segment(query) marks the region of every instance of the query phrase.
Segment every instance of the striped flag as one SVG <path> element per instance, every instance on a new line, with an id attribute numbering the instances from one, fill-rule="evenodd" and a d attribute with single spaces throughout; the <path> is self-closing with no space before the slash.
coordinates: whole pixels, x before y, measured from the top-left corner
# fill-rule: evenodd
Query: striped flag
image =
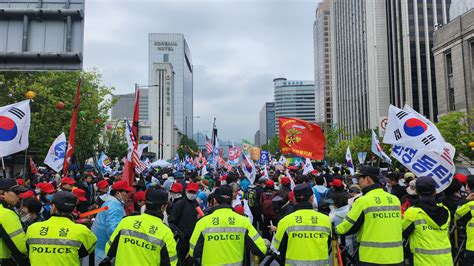
<path id="1" fill-rule="evenodd" d="M 138 148 L 136 144 L 137 143 L 134 135 L 132 131 L 132 127 L 131 127 L 129 122 L 127 120 L 126 122 L 126 132 L 127 140 L 129 140 L 129 147 L 131 150 L 131 160 L 135 169 L 135 173 L 139 174 L 144 171 L 147 167 L 146 164 L 141 161 L 138 154 Z"/>
<path id="2" fill-rule="evenodd" d="M 210 139 L 206 136 L 208 135 L 204 136 L 206 137 L 206 146 L 208 154 L 211 154 L 213 150 L 213 146 Z"/>

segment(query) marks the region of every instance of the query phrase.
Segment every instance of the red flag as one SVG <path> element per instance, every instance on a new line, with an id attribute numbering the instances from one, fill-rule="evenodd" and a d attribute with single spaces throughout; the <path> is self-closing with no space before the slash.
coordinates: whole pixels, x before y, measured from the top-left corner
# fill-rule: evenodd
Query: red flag
<path id="1" fill-rule="evenodd" d="M 78 112 L 80 100 L 80 95 L 81 79 L 79 79 L 77 83 L 77 87 L 76 92 L 74 109 L 69 133 L 69 138 L 67 150 L 65 156 L 63 171 L 64 177 L 68 177 L 68 169 L 71 162 L 71 159 L 74 152 L 76 123 Z"/>
<path id="2" fill-rule="evenodd" d="M 300 119 L 280 117 L 279 120 L 280 145 L 283 153 L 291 153 L 298 156 L 318 160 L 323 160 L 325 145 L 325 138 L 321 128 L 317 125 Z"/>
<path id="3" fill-rule="evenodd" d="M 133 163 L 125 158 L 123 160 L 124 164 L 122 174 L 123 180 L 125 180 L 128 182 L 129 186 L 132 186 L 133 184 L 134 178 Z"/>
<path id="4" fill-rule="evenodd" d="M 38 171 L 36 165 L 32 159 L 31 155 L 30 157 L 29 155 L 29 163 L 31 175 L 32 173 L 33 175 L 37 173 L 38 173 Z"/>
<path id="5" fill-rule="evenodd" d="M 140 91 L 138 87 L 136 87 L 135 92 L 135 102 L 132 127 L 132 132 L 134 136 L 136 141 L 135 144 L 135 148 L 139 147 L 138 146 L 138 133 L 139 115 L 139 103 Z"/>

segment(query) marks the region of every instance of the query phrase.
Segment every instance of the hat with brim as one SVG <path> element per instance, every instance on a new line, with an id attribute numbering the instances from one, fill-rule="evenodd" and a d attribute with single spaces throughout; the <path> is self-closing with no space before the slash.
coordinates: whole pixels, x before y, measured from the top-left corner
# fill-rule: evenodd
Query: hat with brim
<path id="1" fill-rule="evenodd" d="M 86 199 L 85 194 L 86 194 L 84 190 L 77 188 L 78 189 L 74 189 L 72 192 L 78 199 L 78 200 L 82 202 L 87 201 L 87 197 Z"/>
<path id="2" fill-rule="evenodd" d="M 118 191 L 124 191 L 131 192 L 135 189 L 133 187 L 129 187 L 127 182 L 125 180 L 122 180 L 115 182 L 112 187 L 113 190 Z"/>
<path id="3" fill-rule="evenodd" d="M 18 185 L 18 183 L 16 179 L 12 178 L 0 178 L 0 190 L 8 191 L 12 191 L 16 193 L 23 193 L 27 191 L 29 190 L 25 187 Z"/>

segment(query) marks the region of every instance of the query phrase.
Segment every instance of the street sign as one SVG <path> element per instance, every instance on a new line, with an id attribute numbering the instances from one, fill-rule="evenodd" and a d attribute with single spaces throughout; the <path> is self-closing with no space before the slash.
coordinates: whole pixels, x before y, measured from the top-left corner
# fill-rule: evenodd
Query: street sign
<path id="1" fill-rule="evenodd" d="M 385 117 L 381 120 L 380 125 L 380 127 L 384 130 L 385 130 L 387 125 L 388 119 L 389 118 Z"/>
<path id="2" fill-rule="evenodd" d="M 140 140 L 148 141 L 152 141 L 153 140 L 153 136 L 145 135 L 141 136 L 140 135 Z"/>

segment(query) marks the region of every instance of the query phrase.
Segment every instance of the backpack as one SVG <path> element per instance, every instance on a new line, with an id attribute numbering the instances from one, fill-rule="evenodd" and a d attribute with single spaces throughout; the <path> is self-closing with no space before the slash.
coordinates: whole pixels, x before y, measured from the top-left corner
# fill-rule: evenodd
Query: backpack
<path id="1" fill-rule="evenodd" d="M 262 214 L 267 218 L 276 218 L 277 216 L 273 208 L 273 205 L 272 200 L 275 194 L 274 192 L 270 191 L 266 191 L 262 193 L 260 201 L 262 208 Z"/>
<path id="2" fill-rule="evenodd" d="M 252 185 L 248 187 L 248 190 L 246 194 L 246 198 L 248 202 L 248 206 L 251 208 L 255 207 L 257 199 L 256 200 L 257 194 L 257 192 L 254 185 Z"/>

